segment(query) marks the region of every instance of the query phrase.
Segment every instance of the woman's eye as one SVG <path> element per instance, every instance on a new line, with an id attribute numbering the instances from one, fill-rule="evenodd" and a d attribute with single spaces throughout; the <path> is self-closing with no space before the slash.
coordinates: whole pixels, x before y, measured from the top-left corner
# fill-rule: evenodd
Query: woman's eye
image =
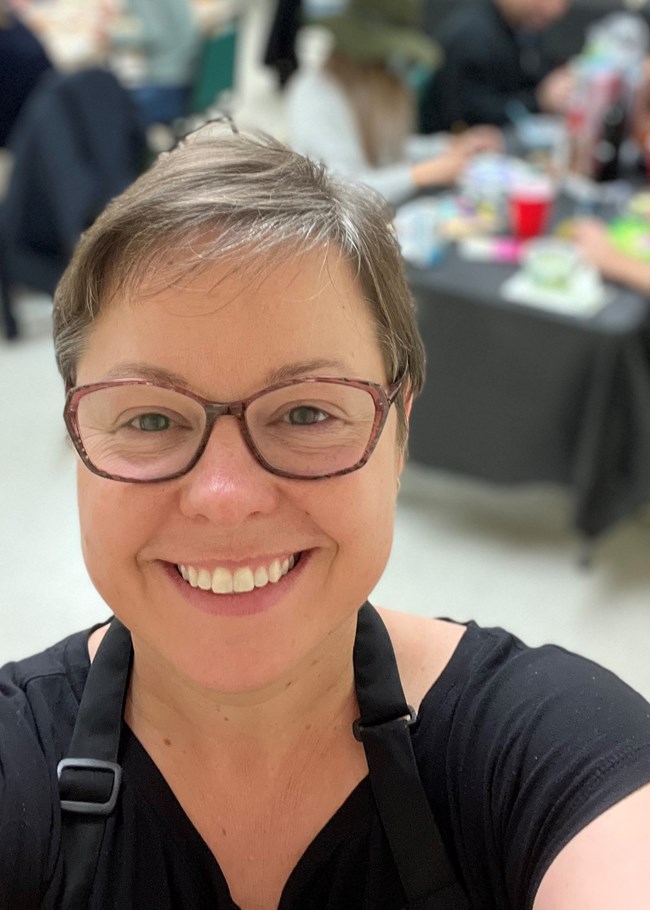
<path id="1" fill-rule="evenodd" d="M 316 407 L 306 405 L 295 407 L 288 411 L 284 418 L 286 422 L 295 425 L 309 425 L 319 423 L 328 419 L 330 415 Z"/>
<path id="2" fill-rule="evenodd" d="M 134 429 L 146 432 L 158 432 L 166 430 L 171 427 L 171 421 L 168 416 L 158 413 L 147 413 L 139 415 L 131 420 L 128 425 Z"/>

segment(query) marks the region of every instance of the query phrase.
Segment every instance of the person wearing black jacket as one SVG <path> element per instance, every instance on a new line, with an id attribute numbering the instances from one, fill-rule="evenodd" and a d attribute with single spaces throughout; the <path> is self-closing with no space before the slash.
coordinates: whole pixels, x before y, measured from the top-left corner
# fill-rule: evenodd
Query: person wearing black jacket
<path id="1" fill-rule="evenodd" d="M 12 11 L 6 0 L 0 0 L 0 146 L 6 146 L 9 135 L 26 100 L 43 74 L 51 69 L 52 65 L 40 41 Z"/>
<path id="2" fill-rule="evenodd" d="M 540 42 L 542 32 L 566 13 L 570 0 L 479 0 L 472 4 L 463 4 L 443 22 L 436 36 L 445 53 L 445 64 L 435 74 L 423 95 L 421 107 L 422 129 L 426 132 L 455 129 L 465 125 L 484 124 L 504 125 L 517 113 L 508 110 L 509 105 L 522 106 L 532 112 L 560 113 L 565 107 L 571 86 L 571 74 L 565 66 L 555 69 L 542 50 Z"/>

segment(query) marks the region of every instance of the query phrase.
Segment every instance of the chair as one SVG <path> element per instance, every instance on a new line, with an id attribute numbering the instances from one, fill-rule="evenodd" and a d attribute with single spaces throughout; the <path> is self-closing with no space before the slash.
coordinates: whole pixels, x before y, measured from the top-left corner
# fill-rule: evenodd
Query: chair
<path id="1" fill-rule="evenodd" d="M 21 284 L 52 294 L 81 234 L 93 221 L 110 199 L 122 192 L 143 169 L 146 155 L 146 139 L 133 102 L 111 73 L 99 68 L 68 74 L 49 73 L 42 79 L 25 106 L 12 132 L 9 144 L 15 160 L 6 195 L 0 207 L 0 289 L 4 333 L 7 338 L 16 338 L 18 330 L 12 306 L 14 286 Z"/>
<path id="2" fill-rule="evenodd" d="M 235 83 L 235 69 L 238 39 L 238 31 L 233 24 L 224 30 L 205 38 L 199 58 L 196 76 L 191 95 L 190 106 L 192 114 L 201 114 L 213 105 L 220 93 L 232 89 Z"/>
<path id="3" fill-rule="evenodd" d="M 19 20 L 8 14 L 7 19 L 0 27 L 0 146 L 5 146 L 12 128 L 18 117 L 22 107 L 44 73 L 50 70 L 52 66 L 42 45 L 36 36 Z M 0 4 L 3 9 L 5 4 Z"/>

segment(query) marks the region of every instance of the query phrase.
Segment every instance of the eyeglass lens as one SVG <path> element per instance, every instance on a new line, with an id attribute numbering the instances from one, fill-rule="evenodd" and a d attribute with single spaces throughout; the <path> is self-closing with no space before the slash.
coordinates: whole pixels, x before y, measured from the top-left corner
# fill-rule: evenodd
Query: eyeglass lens
<path id="1" fill-rule="evenodd" d="M 193 460 L 203 441 L 207 418 L 203 406 L 192 398 L 177 391 L 155 386 L 122 384 L 94 390 L 81 397 L 78 404 L 77 419 L 80 437 L 89 460 L 96 468 L 113 476 L 134 480 L 156 480 L 182 472 Z M 247 408 L 245 418 L 249 434 L 260 455 L 274 469 L 298 476 L 311 477 L 343 471 L 355 465 L 363 458 L 371 437 L 375 420 L 375 401 L 370 391 L 346 384 L 310 382 L 291 384 L 268 392 L 256 398 Z"/>

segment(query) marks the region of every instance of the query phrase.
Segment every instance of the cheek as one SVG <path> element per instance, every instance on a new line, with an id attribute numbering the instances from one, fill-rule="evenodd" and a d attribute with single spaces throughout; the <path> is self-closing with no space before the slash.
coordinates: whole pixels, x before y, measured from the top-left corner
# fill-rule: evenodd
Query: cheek
<path id="1" fill-rule="evenodd" d="M 383 448 L 378 447 L 366 466 L 357 472 L 330 480 L 319 492 L 318 507 L 310 509 L 311 517 L 334 543 L 336 557 L 335 568 L 338 573 L 348 573 L 348 579 L 355 578 L 362 585 L 364 579 L 369 591 L 383 572 L 392 546 L 399 456 L 389 445 Z"/>
<path id="2" fill-rule="evenodd" d="M 127 486 L 95 477 L 82 466 L 78 467 L 77 486 L 82 552 L 88 572 L 95 586 L 104 599 L 110 603 L 114 601 L 117 588 L 122 585 L 117 579 L 125 579 L 123 572 L 125 566 L 134 565 L 138 551 L 146 537 L 146 525 L 151 524 L 147 509 L 133 508 L 134 491 Z"/>
<path id="3" fill-rule="evenodd" d="M 392 477 L 383 475 L 379 477 L 368 474 L 363 480 L 363 486 L 357 501 L 357 507 L 348 511 L 346 526 L 345 555 L 343 566 L 347 579 L 355 576 L 359 589 L 357 601 L 366 598 L 379 581 L 386 567 L 393 541 L 395 497 L 394 493 L 395 482 Z"/>

